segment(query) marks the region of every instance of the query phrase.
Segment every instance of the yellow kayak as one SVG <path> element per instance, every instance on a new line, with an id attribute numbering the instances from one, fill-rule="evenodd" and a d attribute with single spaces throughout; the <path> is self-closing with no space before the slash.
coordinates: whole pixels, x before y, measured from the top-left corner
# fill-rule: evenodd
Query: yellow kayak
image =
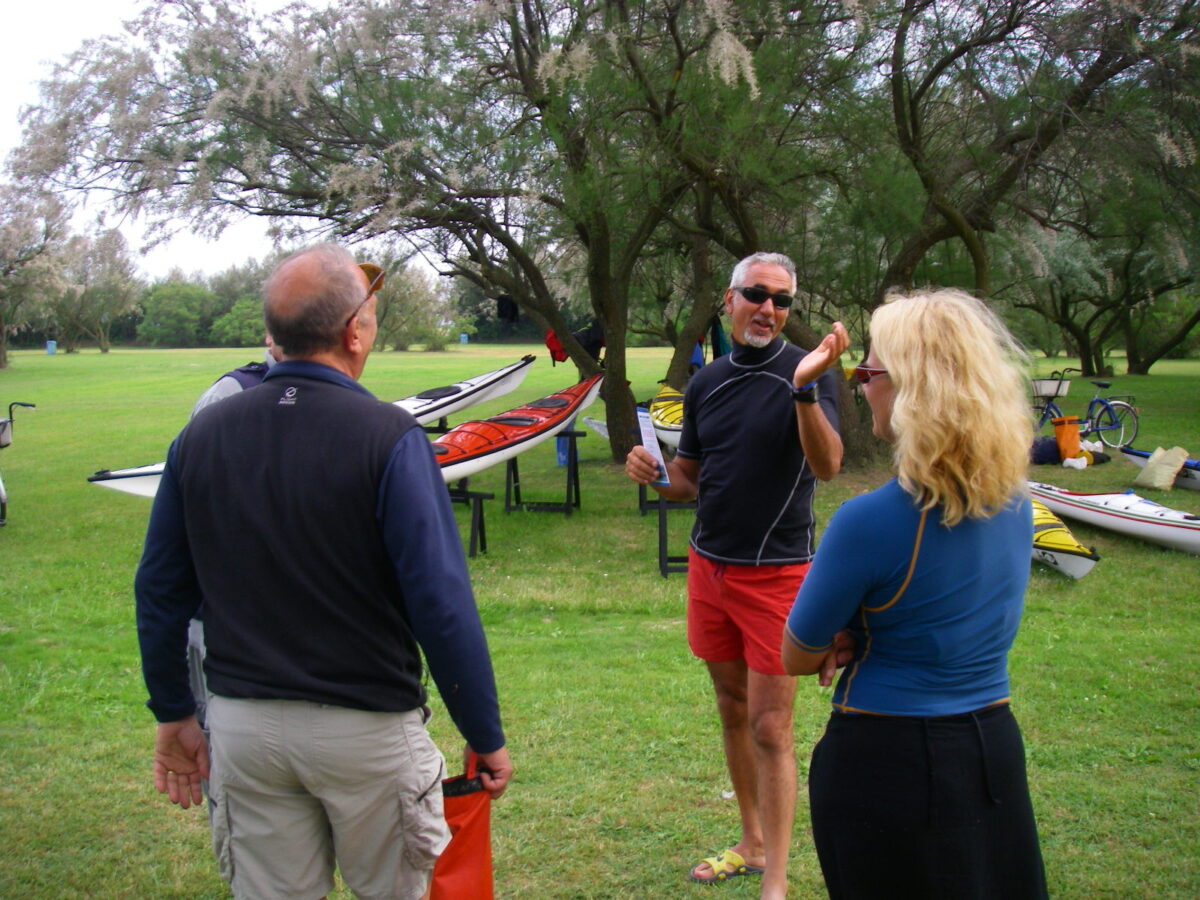
<path id="1" fill-rule="evenodd" d="M 1078 541 L 1060 518 L 1039 500 L 1032 498 L 1034 532 L 1032 559 L 1054 568 L 1075 579 L 1081 578 L 1089 572 L 1099 558 L 1094 549 L 1087 548 Z"/>
<path id="2" fill-rule="evenodd" d="M 655 432 L 661 442 L 672 447 L 678 446 L 683 420 L 683 396 L 680 392 L 664 383 L 649 404 L 649 412 Z"/>

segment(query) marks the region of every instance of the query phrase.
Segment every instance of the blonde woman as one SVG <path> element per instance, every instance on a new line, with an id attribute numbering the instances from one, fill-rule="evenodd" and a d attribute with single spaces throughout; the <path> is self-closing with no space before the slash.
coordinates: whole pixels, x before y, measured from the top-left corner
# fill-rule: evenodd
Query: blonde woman
<path id="1" fill-rule="evenodd" d="M 812 756 L 808 783 L 814 839 L 831 898 L 1045 898 L 1044 873 L 1027 783 L 1021 734 L 1010 709 L 1006 656 L 1017 632 L 1029 570 L 1033 523 L 1024 480 L 1032 430 L 1024 394 L 1023 355 L 1001 322 L 982 302 L 959 290 L 938 290 L 891 297 L 871 318 L 871 351 L 856 373 L 872 412 L 874 432 L 894 445 L 895 478 L 880 489 L 849 501 L 833 516 L 788 619 L 782 647 L 783 666 L 793 675 L 817 675 L 824 686 L 844 667 L 834 693 L 832 717 Z"/>

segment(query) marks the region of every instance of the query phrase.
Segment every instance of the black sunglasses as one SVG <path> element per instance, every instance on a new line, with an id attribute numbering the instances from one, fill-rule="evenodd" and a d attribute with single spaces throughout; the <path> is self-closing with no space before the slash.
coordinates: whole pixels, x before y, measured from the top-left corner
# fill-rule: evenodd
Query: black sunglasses
<path id="1" fill-rule="evenodd" d="M 748 301 L 756 305 L 760 305 L 768 299 L 772 300 L 775 309 L 788 309 L 795 299 L 792 295 L 785 293 L 772 293 L 762 288 L 746 286 L 748 287 L 736 287 L 731 289 L 741 294 Z"/>

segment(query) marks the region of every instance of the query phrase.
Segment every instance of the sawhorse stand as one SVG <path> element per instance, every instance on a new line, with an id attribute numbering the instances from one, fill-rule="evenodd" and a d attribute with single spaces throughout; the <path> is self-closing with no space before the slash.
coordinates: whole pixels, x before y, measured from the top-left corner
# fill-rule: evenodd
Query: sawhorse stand
<path id="1" fill-rule="evenodd" d="M 669 510 L 693 510 L 697 508 L 697 501 L 679 502 L 669 501 L 659 496 L 656 501 L 650 501 L 650 505 L 656 505 L 658 513 L 658 558 L 660 574 L 665 578 L 671 573 L 686 573 L 688 569 L 688 555 L 670 555 L 668 551 L 667 514 Z"/>
<path id="2" fill-rule="evenodd" d="M 655 509 L 660 498 L 656 494 L 654 499 L 649 498 L 650 491 L 647 485 L 638 484 L 638 507 L 639 515 L 644 516 L 652 509 Z"/>
<path id="3" fill-rule="evenodd" d="M 657 494 L 651 500 L 648 486 L 639 484 L 638 493 L 638 504 L 639 514 L 644 516 L 651 509 L 657 509 L 658 519 L 658 560 L 660 573 L 665 578 L 671 573 L 687 573 L 689 555 L 672 555 L 668 553 L 667 512 L 671 510 L 693 510 L 697 508 L 697 501 L 679 502 L 669 501 Z"/>
<path id="4" fill-rule="evenodd" d="M 462 503 L 470 506 L 470 529 L 468 549 L 468 557 L 475 558 L 477 550 L 486 554 L 487 548 L 486 529 L 483 511 L 483 501 L 493 499 L 495 494 L 468 490 L 468 479 L 463 478 L 452 487 L 448 486 L 449 496 L 452 503 Z"/>
<path id="5" fill-rule="evenodd" d="M 572 510 L 580 508 L 581 503 L 578 460 L 577 439 L 586 435 L 584 431 L 564 430 L 556 436 L 567 440 L 566 479 L 565 496 L 563 501 L 522 501 L 518 457 L 514 456 L 508 460 L 506 470 L 505 511 L 524 510 L 534 512 L 561 512 L 568 517 L 572 514 Z"/>

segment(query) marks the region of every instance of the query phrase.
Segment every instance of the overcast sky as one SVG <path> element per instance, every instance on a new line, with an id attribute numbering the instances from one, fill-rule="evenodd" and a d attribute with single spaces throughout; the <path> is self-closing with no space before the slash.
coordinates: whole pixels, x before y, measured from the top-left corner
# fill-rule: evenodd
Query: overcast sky
<path id="1" fill-rule="evenodd" d="M 37 82 L 49 77 L 53 63 L 62 60 L 88 38 L 120 33 L 122 22 L 135 16 L 147 0 L 10 0 L 5 5 L 3 32 L 5 42 L 0 57 L 0 156 L 6 156 L 20 141 L 19 110 L 38 99 Z M 137 257 L 143 273 L 152 278 L 159 277 L 178 265 L 186 274 L 198 271 L 213 273 L 267 254 L 272 247 L 265 235 L 265 222 L 248 219 L 227 229 L 219 242 L 203 241 L 184 235 L 146 255 Z M 135 227 L 123 229 L 135 254 L 141 245 L 141 236 Z M 253 4 L 260 9 L 282 5 L 281 0 L 258 0 Z"/>

